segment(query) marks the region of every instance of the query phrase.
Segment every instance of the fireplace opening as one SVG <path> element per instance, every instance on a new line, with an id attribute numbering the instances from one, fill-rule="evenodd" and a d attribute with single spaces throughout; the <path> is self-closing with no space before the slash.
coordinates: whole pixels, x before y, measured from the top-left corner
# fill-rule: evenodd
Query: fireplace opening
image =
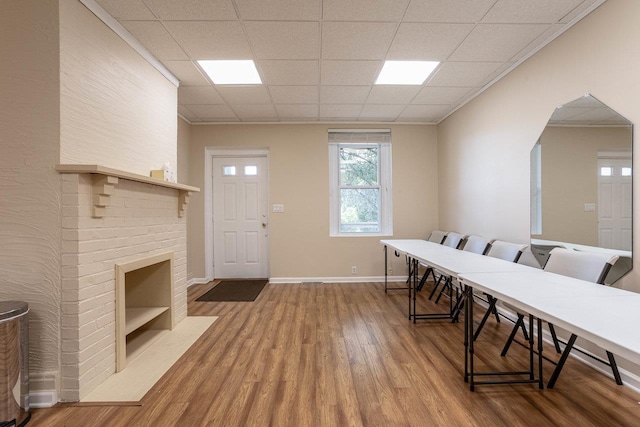
<path id="1" fill-rule="evenodd" d="M 173 329 L 175 321 L 174 317 L 174 292 L 173 253 L 169 252 L 126 263 L 116 265 L 116 371 L 119 372 L 125 368 L 128 360 L 132 360 L 141 353 L 167 330 Z"/>

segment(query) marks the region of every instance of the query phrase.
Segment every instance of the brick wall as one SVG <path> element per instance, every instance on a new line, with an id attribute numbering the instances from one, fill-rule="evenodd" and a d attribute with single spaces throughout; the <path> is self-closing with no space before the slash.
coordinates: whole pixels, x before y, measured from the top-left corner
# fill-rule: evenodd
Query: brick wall
<path id="1" fill-rule="evenodd" d="M 61 401 L 78 401 L 115 371 L 115 264 L 127 262 L 169 251 L 174 251 L 174 298 L 176 324 L 186 317 L 186 217 L 178 218 L 178 190 L 120 179 L 110 200 L 103 218 L 92 218 L 92 179 L 90 174 L 62 174 L 62 364 Z"/>

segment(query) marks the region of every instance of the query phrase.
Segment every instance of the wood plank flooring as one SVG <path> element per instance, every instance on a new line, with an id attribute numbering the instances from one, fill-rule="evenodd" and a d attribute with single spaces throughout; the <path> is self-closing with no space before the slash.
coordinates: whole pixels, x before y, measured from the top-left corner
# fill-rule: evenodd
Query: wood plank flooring
<path id="1" fill-rule="evenodd" d="M 574 360 L 568 361 L 555 389 L 539 391 L 535 385 L 478 386 L 474 394 L 463 381 L 462 323 L 452 324 L 446 321 L 423 321 L 415 325 L 407 320 L 407 295 L 403 290 L 385 294 L 381 283 L 349 284 L 268 284 L 255 302 L 195 302 L 196 298 L 208 290 L 213 284 L 189 287 L 189 315 L 218 315 L 219 319 L 149 392 L 138 406 L 78 406 L 62 403 L 52 408 L 34 410 L 30 426 L 425 426 L 615 426 L 640 426 L 640 396 L 626 387 L 617 386 L 614 381 Z M 528 356 L 523 348 L 514 345 L 507 358 L 500 357 L 499 353 L 512 324 L 490 320 L 477 343 L 478 369 L 509 369 L 526 366 Z M 552 366 L 545 363 L 546 379 L 551 374 Z M 424 306 L 434 310 L 432 303 L 423 302 Z"/>

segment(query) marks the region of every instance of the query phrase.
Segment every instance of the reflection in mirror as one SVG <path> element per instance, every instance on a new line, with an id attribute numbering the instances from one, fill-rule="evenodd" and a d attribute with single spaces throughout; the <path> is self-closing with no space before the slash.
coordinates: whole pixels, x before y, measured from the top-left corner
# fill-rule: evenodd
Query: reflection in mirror
<path id="1" fill-rule="evenodd" d="M 632 269 L 632 123 L 595 98 L 588 95 L 558 107 L 554 112 L 531 152 L 531 248 L 539 263 L 543 266 L 552 247 L 560 246 L 578 250 L 614 253 L 621 256 L 604 281 L 610 285 Z"/>

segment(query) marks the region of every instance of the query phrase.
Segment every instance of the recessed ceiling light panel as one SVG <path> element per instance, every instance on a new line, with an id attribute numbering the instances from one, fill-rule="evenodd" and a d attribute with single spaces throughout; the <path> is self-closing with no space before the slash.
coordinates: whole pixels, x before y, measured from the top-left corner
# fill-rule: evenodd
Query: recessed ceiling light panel
<path id="1" fill-rule="evenodd" d="M 201 60 L 197 61 L 200 66 L 207 74 L 214 84 L 219 85 L 248 84 L 262 84 L 261 80 L 254 63 L 252 60 Z"/>
<path id="2" fill-rule="evenodd" d="M 440 62 L 434 61 L 385 61 L 382 69 L 375 83 L 377 85 L 422 85 Z"/>

